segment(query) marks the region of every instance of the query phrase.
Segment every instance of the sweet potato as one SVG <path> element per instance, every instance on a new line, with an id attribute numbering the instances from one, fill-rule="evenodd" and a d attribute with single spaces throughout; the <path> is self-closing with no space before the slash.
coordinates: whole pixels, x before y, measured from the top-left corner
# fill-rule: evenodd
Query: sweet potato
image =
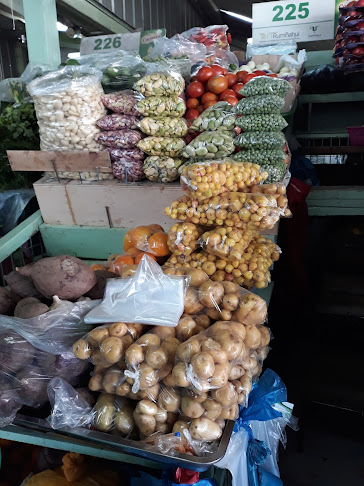
<path id="1" fill-rule="evenodd" d="M 47 305 L 42 303 L 37 299 L 33 297 L 29 297 L 19 301 L 15 308 L 14 315 L 16 317 L 24 319 L 29 319 L 43 314 L 48 312 L 49 308 Z"/>
<path id="2" fill-rule="evenodd" d="M 6 288 L 2 287 L 0 287 L 0 314 L 10 315 L 12 314 L 17 303 L 17 302 L 15 298 Z"/>
<path id="3" fill-rule="evenodd" d="M 21 275 L 30 276 L 35 286 L 43 296 L 50 300 L 56 294 L 61 300 L 75 300 L 89 291 L 96 283 L 97 279 L 95 274 L 86 263 L 75 257 L 64 255 L 45 258 L 30 265 L 16 269 Z"/>
<path id="4" fill-rule="evenodd" d="M 33 297 L 38 298 L 42 298 L 42 296 L 39 292 L 35 287 L 31 279 L 30 278 L 20 274 L 19 272 L 13 271 L 4 277 L 6 282 L 14 293 L 18 295 L 22 298 Z"/>
<path id="5" fill-rule="evenodd" d="M 88 291 L 86 295 L 92 299 L 103 299 L 106 285 L 107 279 L 111 278 L 115 278 L 119 277 L 114 273 L 106 270 L 96 270 L 94 272 L 96 276 L 97 281 L 95 285 Z"/>

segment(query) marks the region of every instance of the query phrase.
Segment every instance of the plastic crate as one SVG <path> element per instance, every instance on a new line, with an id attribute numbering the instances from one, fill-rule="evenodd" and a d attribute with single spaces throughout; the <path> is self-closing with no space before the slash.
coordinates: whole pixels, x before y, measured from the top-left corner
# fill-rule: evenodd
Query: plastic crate
<path id="1" fill-rule="evenodd" d="M 350 145 L 353 146 L 364 146 L 364 126 L 358 126 L 354 127 L 347 127 L 348 133 L 349 131 Z"/>

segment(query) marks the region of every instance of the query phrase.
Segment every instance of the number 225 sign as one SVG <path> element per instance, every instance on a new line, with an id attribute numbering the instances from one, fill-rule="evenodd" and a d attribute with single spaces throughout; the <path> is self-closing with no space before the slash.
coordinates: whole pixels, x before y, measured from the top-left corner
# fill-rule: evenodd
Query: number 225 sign
<path id="1" fill-rule="evenodd" d="M 292 0 L 280 1 L 253 4 L 253 44 L 273 44 L 279 42 L 292 41 L 301 42 L 314 41 L 334 38 L 335 0 L 312 0 L 306 1 Z"/>

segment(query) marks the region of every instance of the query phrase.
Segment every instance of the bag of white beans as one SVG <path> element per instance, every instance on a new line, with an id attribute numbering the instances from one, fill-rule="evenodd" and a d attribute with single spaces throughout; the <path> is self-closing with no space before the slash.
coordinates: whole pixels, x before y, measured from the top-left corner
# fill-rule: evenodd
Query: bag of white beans
<path id="1" fill-rule="evenodd" d="M 102 74 L 99 70 L 84 66 L 67 66 L 57 71 L 52 72 L 34 80 L 26 87 L 33 98 L 39 127 L 40 141 L 41 150 L 48 151 L 75 151 L 79 150 L 88 151 L 95 151 L 102 150 L 102 146 L 95 141 L 94 136 L 101 131 L 95 122 L 106 115 L 106 110 L 100 98 L 104 94 L 101 84 Z"/>

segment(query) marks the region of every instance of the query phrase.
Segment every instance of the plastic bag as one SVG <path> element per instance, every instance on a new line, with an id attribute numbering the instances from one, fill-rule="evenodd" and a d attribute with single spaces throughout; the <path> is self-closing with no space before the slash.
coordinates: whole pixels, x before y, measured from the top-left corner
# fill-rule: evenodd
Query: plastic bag
<path id="1" fill-rule="evenodd" d="M 280 114 L 284 106 L 284 99 L 278 96 L 274 95 L 255 96 L 250 98 L 244 98 L 237 103 L 233 108 L 233 112 L 240 114 L 246 115 L 269 114 L 273 113 Z"/>
<path id="2" fill-rule="evenodd" d="M 264 181 L 267 183 L 278 183 L 283 181 L 288 171 L 287 163 L 283 162 L 277 162 L 273 163 L 265 162 L 261 162 L 260 164 L 263 170 L 264 169 L 268 174 L 268 178 Z M 286 153 L 285 156 L 286 158 Z"/>
<path id="3" fill-rule="evenodd" d="M 194 27 L 180 34 L 179 33 L 179 37 L 185 38 L 193 42 L 195 42 L 206 45 L 207 50 L 207 55 L 213 52 L 217 49 L 222 49 L 229 50 L 229 45 L 227 35 L 228 25 L 212 25 L 207 27 Z"/>
<path id="4" fill-rule="evenodd" d="M 27 91 L 26 86 L 29 82 L 51 70 L 51 66 L 47 65 L 32 63 L 28 63 L 22 75 L 18 78 L 11 78 L 3 79 L 0 83 L 0 101 L 11 103 L 19 103 L 21 99 L 23 101 L 27 101 L 31 99 Z"/>
<path id="5" fill-rule="evenodd" d="M 176 223 L 169 229 L 168 234 L 168 247 L 171 252 L 178 255 L 188 255 L 192 253 L 197 247 L 197 241 L 203 230 L 192 223 Z"/>
<path id="6" fill-rule="evenodd" d="M 143 95 L 147 97 L 154 96 L 179 96 L 184 90 L 185 85 L 184 81 L 182 77 L 179 73 L 174 73 L 172 72 L 167 74 L 161 73 L 155 73 L 144 77 L 135 83 L 135 89 Z"/>
<path id="7" fill-rule="evenodd" d="M 235 149 L 232 136 L 224 131 L 207 131 L 202 133 L 189 143 L 182 153 L 182 156 L 187 158 L 196 157 L 212 158 L 221 157 L 225 157 L 231 154 Z"/>
<path id="8" fill-rule="evenodd" d="M 263 184 L 259 186 L 253 186 L 247 189 L 245 192 L 253 193 L 268 194 L 272 195 L 276 198 L 278 207 L 282 210 L 283 214 L 281 215 L 285 217 L 290 217 L 292 214 L 288 207 L 288 199 L 286 195 L 286 191 L 287 189 L 285 184 L 281 183 L 273 183 L 269 184 Z"/>
<path id="9" fill-rule="evenodd" d="M 286 81 L 282 79 L 265 76 L 257 76 L 252 79 L 246 83 L 240 91 L 240 94 L 245 97 L 250 97 L 264 95 L 271 95 L 278 96 L 284 98 L 285 96 L 291 88 L 291 85 Z"/>
<path id="10" fill-rule="evenodd" d="M 160 117 L 170 116 L 175 117 L 182 117 L 186 111 L 186 107 L 185 103 L 180 97 L 174 97 L 154 96 L 148 98 L 142 99 L 137 103 L 136 108 L 137 112 L 143 116 Z"/>
<path id="11" fill-rule="evenodd" d="M 266 132 L 281 131 L 289 125 L 286 121 L 281 115 L 277 114 L 270 114 L 268 115 L 248 115 L 241 117 L 237 117 L 236 121 L 236 125 L 244 131 L 253 131 Z"/>
<path id="12" fill-rule="evenodd" d="M 140 132 L 135 130 L 127 129 L 121 130 L 114 130 L 102 132 L 98 133 L 95 137 L 96 141 L 110 147 L 117 148 L 132 148 L 141 140 L 142 136 Z"/>
<path id="13" fill-rule="evenodd" d="M 207 252 L 229 261 L 241 261 L 243 253 L 244 253 L 251 241 L 254 235 L 254 232 L 250 230 L 243 230 L 229 226 L 227 227 L 218 227 L 203 234 L 197 243 Z"/>
<path id="14" fill-rule="evenodd" d="M 150 136 L 140 140 L 137 144 L 138 148 L 139 148 L 149 155 L 165 157 L 178 157 L 186 146 L 185 142 L 182 138 L 172 137 L 162 137 Z"/>
<path id="15" fill-rule="evenodd" d="M 286 164 L 284 162 L 287 156 L 287 154 L 282 150 L 277 149 L 271 150 L 262 150 L 258 148 L 251 148 L 247 149 L 243 149 L 232 156 L 233 160 L 243 162 L 248 162 L 256 164 L 260 166 L 263 171 L 267 170 L 266 165 L 275 165 L 283 163 L 286 168 Z"/>
<path id="16" fill-rule="evenodd" d="M 132 129 L 137 129 L 137 124 L 139 120 L 137 117 L 130 115 L 125 115 L 115 113 L 111 115 L 106 115 L 106 116 L 97 121 L 97 125 L 104 130 L 111 130 Z"/>
<path id="17" fill-rule="evenodd" d="M 208 108 L 196 119 L 195 119 L 190 127 L 190 130 L 196 131 L 200 132 L 210 130 L 226 130 L 230 131 L 235 127 L 236 114 L 231 113 L 232 107 L 228 102 L 221 101 Z"/>
<path id="18" fill-rule="evenodd" d="M 279 149 L 283 150 L 286 143 L 286 139 L 283 133 L 279 132 L 266 132 L 260 131 L 259 133 L 255 132 L 247 132 L 239 134 L 234 140 L 234 144 L 243 148 L 257 148 L 261 150 L 265 149 L 270 150 Z"/>
<path id="19" fill-rule="evenodd" d="M 119 279 L 112 279 L 107 282 L 104 299 L 101 304 L 94 309 L 87 315 L 85 322 L 92 323 L 119 322 L 121 318 L 126 322 L 175 327 L 183 311 L 183 303 L 188 284 L 188 278 L 164 275 L 159 265 L 150 258 L 144 255 L 133 278 Z"/>
<path id="20" fill-rule="evenodd" d="M 116 113 L 128 115 L 138 116 L 139 113 L 136 107 L 138 103 L 142 98 L 140 94 L 135 91 L 129 90 L 124 90 L 109 94 L 105 94 L 101 96 L 101 100 L 105 107 Z"/>
<path id="21" fill-rule="evenodd" d="M 99 150 L 100 146 L 94 141 L 94 136 L 100 131 L 96 125 L 97 120 L 105 115 L 106 111 L 100 100 L 103 91 L 100 83 L 101 77 L 101 72 L 92 68 L 80 66 L 66 66 L 65 68 L 50 73 L 40 78 L 35 79 L 27 86 L 30 93 L 33 97 L 39 128 L 41 150 L 83 150 L 88 151 Z"/>
<path id="22" fill-rule="evenodd" d="M 93 418 L 92 425 L 97 429 L 103 432 L 107 432 L 113 430 L 116 435 L 121 435 L 125 437 L 130 437 L 132 434 L 135 427 L 135 424 L 133 416 L 134 406 L 131 402 L 123 397 L 107 394 L 101 394 L 98 399 L 93 411 Z"/>
<path id="23" fill-rule="evenodd" d="M 106 147 L 106 149 L 109 153 L 112 161 L 119 161 L 120 159 L 124 159 L 132 161 L 143 160 L 145 157 L 145 153 L 136 147 L 134 147 L 126 149 L 116 148 L 112 148 Z"/>
<path id="24" fill-rule="evenodd" d="M 183 190 L 192 198 L 202 201 L 207 198 L 231 191 L 243 191 L 247 187 L 259 184 L 267 178 L 268 174 L 263 172 L 258 165 L 250 163 L 239 163 L 227 158 L 220 161 L 206 161 L 190 164 L 182 168 L 181 175 L 181 185 Z"/>
<path id="25" fill-rule="evenodd" d="M 153 60 L 158 57 L 165 58 L 182 58 L 186 55 L 190 62 L 190 66 L 202 60 L 206 57 L 206 49 L 205 45 L 197 42 L 193 42 L 187 39 L 178 34 L 170 38 L 162 37 L 154 40 L 154 45 L 148 57 Z"/>
<path id="26" fill-rule="evenodd" d="M 124 157 L 113 161 L 112 168 L 114 176 L 118 179 L 127 182 L 137 182 L 141 180 L 145 179 L 145 175 L 143 171 L 143 161 L 139 160 L 134 160 L 127 157 Z"/>
<path id="27" fill-rule="evenodd" d="M 17 189 L 19 190 L 3 191 L 0 194 L 0 235 L 4 235 L 11 230 L 17 225 L 18 220 L 29 202 L 33 198 L 35 194 L 33 189 Z"/>
<path id="28" fill-rule="evenodd" d="M 165 213 L 173 219 L 178 219 L 196 224 L 209 226 L 213 225 L 221 226 L 223 225 L 254 229 L 260 231 L 267 229 L 272 229 L 274 225 L 279 219 L 282 211 L 278 208 L 276 199 L 270 195 L 253 194 L 249 194 L 234 192 L 228 192 L 217 196 L 207 199 L 202 203 L 199 203 L 186 197 L 182 197 L 172 203 L 169 207 L 165 208 Z"/>
<path id="29" fill-rule="evenodd" d="M 279 56 L 287 55 L 291 55 L 289 54 L 295 55 L 297 50 L 297 43 L 294 41 L 286 41 L 281 43 L 261 46 L 262 45 L 247 44 L 247 59 L 251 59 L 255 55 L 281 55 Z"/>
<path id="30" fill-rule="evenodd" d="M 165 183 L 172 182 L 179 177 L 178 169 L 184 161 L 178 158 L 166 157 L 154 156 L 150 156 L 145 159 L 143 168 L 145 176 L 150 180 L 154 182 L 158 182 Z"/>
<path id="31" fill-rule="evenodd" d="M 167 117 L 159 118 L 145 117 L 139 122 L 138 126 L 142 132 L 148 135 L 155 136 L 162 136 L 183 137 L 188 133 L 188 127 L 186 122 L 184 118 Z"/>

